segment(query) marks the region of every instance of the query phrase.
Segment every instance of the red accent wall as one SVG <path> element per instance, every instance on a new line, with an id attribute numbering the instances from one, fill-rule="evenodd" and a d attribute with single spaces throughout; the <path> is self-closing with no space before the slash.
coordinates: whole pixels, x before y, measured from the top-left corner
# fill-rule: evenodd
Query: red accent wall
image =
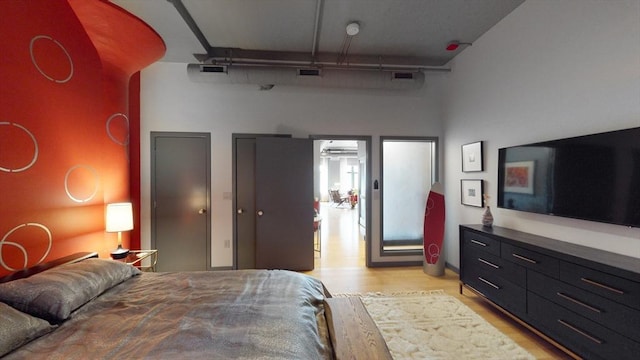
<path id="1" fill-rule="evenodd" d="M 129 82 L 131 75 L 163 56 L 165 47 L 160 37 L 143 22 L 111 3 L 97 0 L 4 0 L 0 2 L 0 31 L 3 39 L 0 43 L 0 149 L 0 275 L 78 251 L 98 251 L 103 258 L 116 246 L 117 234 L 105 233 L 104 228 L 105 203 L 131 200 L 131 119 L 129 113 Z M 130 233 L 123 235 L 125 246 L 129 245 Z"/>
<path id="2" fill-rule="evenodd" d="M 129 108 L 130 128 L 129 132 L 130 138 L 130 198 L 133 208 L 139 210 L 134 212 L 134 224 L 136 224 L 130 235 L 130 247 L 136 249 L 141 249 L 140 213 L 141 199 L 140 180 L 141 176 L 140 161 L 140 73 L 138 72 L 130 78 L 129 93 Z"/>

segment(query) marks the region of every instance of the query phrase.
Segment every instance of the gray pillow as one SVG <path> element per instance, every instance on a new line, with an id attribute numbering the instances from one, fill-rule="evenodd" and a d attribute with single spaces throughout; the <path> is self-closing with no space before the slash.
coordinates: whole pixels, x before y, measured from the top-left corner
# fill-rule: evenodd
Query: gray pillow
<path id="1" fill-rule="evenodd" d="M 112 287 L 140 273 L 138 269 L 132 266 L 121 262 L 110 260 L 92 258 L 76 263 L 68 264 L 53 268 L 24 279 L 16 280 L 0 284 L 0 301 L 4 302 L 23 312 L 45 319 L 53 323 L 62 321 L 68 318 L 73 311 Z"/>
<path id="2" fill-rule="evenodd" d="M 51 325 L 46 321 L 21 312 L 4 303 L 0 303 L 0 357 L 23 345 L 34 339 L 52 331 L 56 327 Z"/>

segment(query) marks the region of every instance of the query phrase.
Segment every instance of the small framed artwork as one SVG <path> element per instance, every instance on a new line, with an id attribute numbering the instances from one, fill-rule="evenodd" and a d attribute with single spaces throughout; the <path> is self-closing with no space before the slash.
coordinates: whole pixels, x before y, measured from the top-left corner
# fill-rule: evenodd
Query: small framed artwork
<path id="1" fill-rule="evenodd" d="M 505 192 L 528 194 L 534 194 L 534 184 L 535 161 L 520 161 L 518 162 L 509 162 L 505 164 Z"/>
<path id="2" fill-rule="evenodd" d="M 462 172 L 478 172 L 483 171 L 483 141 L 462 145 Z"/>
<path id="3" fill-rule="evenodd" d="M 479 207 L 483 207 L 483 180 L 467 179 L 461 179 L 461 203 L 464 205 Z"/>

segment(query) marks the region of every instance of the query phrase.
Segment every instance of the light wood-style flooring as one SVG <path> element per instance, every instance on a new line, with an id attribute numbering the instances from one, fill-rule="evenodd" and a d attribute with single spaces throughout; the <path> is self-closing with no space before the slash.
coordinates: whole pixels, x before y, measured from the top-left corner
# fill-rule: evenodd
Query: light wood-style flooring
<path id="1" fill-rule="evenodd" d="M 365 245 L 357 220 L 357 211 L 346 207 L 335 207 L 327 203 L 321 203 L 321 222 L 321 253 L 315 255 L 315 269 L 305 273 L 320 279 L 331 293 L 350 293 L 420 291 L 441 289 L 460 300 L 493 325 L 539 359 L 572 359 L 567 355 L 560 351 L 510 318 L 494 308 L 468 290 L 464 291 L 462 296 L 459 292 L 459 275 L 447 268 L 443 277 L 434 277 L 424 274 L 422 267 L 370 268 L 365 267 Z"/>

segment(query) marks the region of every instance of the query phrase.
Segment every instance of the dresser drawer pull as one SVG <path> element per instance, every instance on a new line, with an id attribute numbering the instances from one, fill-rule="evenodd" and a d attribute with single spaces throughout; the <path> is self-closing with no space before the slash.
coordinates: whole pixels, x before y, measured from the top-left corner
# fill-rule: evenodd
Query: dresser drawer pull
<path id="1" fill-rule="evenodd" d="M 486 248 L 487 244 L 480 241 L 474 240 L 473 239 L 469 241 L 472 243 Z"/>
<path id="2" fill-rule="evenodd" d="M 602 313 L 603 312 L 599 309 L 589 305 L 570 296 L 557 291 L 557 295 L 562 298 L 572 302 L 576 304 L 586 308 L 594 312 L 598 313 Z"/>
<path id="3" fill-rule="evenodd" d="M 487 265 L 496 269 L 498 269 L 501 267 L 488 261 L 481 258 L 477 258 L 479 259 L 477 260 Z"/>
<path id="4" fill-rule="evenodd" d="M 481 277 L 478 277 L 479 280 L 488 285 L 498 290 L 500 289 L 500 287 L 485 279 Z"/>
<path id="5" fill-rule="evenodd" d="M 594 342 L 595 343 L 599 344 L 603 344 L 603 341 L 593 336 L 592 336 L 578 328 L 560 319 L 556 320 L 561 324 L 570 329 Z"/>
<path id="6" fill-rule="evenodd" d="M 620 295 L 624 295 L 624 291 L 605 285 L 590 279 L 586 278 L 581 278 L 582 281 L 595 286 L 605 289 Z"/>
<path id="7" fill-rule="evenodd" d="M 538 261 L 525 257 L 524 256 L 513 253 L 512 252 L 512 256 L 518 259 L 534 264 L 538 264 Z"/>

